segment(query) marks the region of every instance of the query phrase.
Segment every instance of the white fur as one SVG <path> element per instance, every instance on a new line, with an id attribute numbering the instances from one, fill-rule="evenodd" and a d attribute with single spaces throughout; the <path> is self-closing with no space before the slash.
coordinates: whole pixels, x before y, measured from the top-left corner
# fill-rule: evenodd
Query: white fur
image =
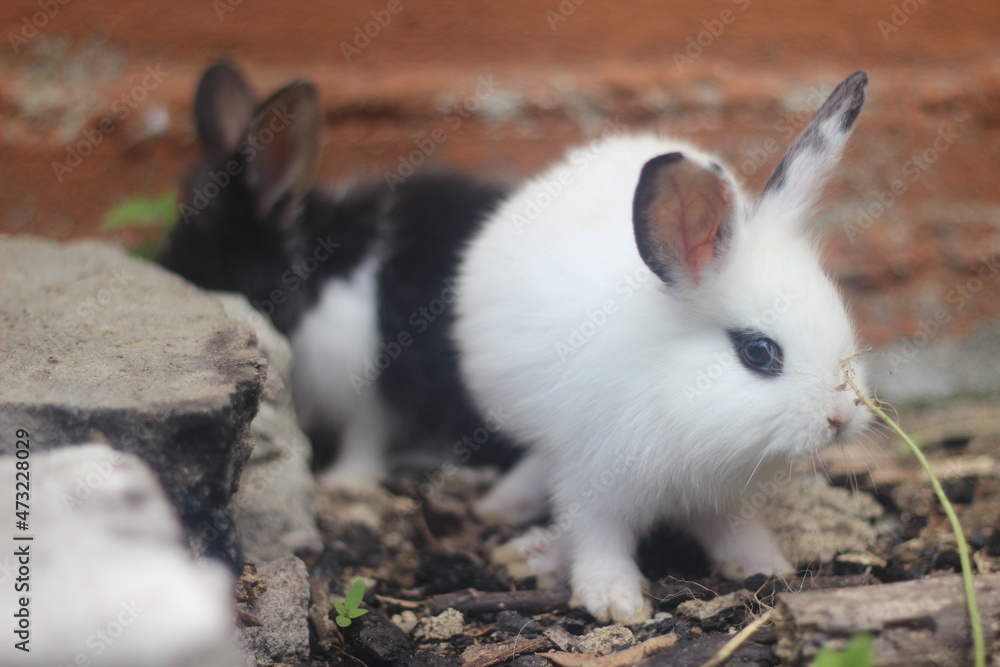
<path id="1" fill-rule="evenodd" d="M 385 405 L 376 386 L 365 378 L 365 362 L 374 360 L 378 347 L 377 291 L 376 278 L 378 263 L 376 257 L 370 257 L 346 280 L 330 280 L 324 284 L 316 307 L 308 312 L 291 337 L 296 362 L 293 375 L 293 388 L 298 408 L 300 422 L 306 429 L 321 427 L 332 432 L 341 432 L 340 457 L 335 467 L 324 473 L 322 481 L 338 487 L 366 486 L 385 473 L 385 451 L 392 432 L 391 412 Z"/>
<path id="2" fill-rule="evenodd" d="M 554 513 L 548 544 L 564 562 L 576 599 L 601 619 L 629 622 L 648 616 L 650 606 L 641 593 L 642 578 L 632 556 L 639 536 L 661 517 L 689 526 L 726 573 L 781 572 L 790 568 L 767 531 L 753 522 L 733 530 L 725 516 L 750 481 L 771 474 L 791 456 L 808 455 L 835 440 L 855 435 L 867 421 L 850 391 L 844 391 L 840 360 L 857 351 L 853 330 L 835 287 L 822 271 L 815 248 L 796 224 L 757 216 L 737 188 L 737 222 L 729 251 L 690 293 L 666 285 L 647 268 L 637 251 L 632 222 L 632 203 L 642 166 L 653 157 L 677 151 L 706 168 L 713 158 L 681 142 L 647 135 L 615 138 L 577 152 L 515 193 L 491 218 L 467 250 L 460 271 L 456 331 L 463 377 L 479 406 L 501 406 L 510 415 L 505 432 L 531 449 L 531 466 L 519 468 L 482 503 L 482 510 L 522 521 L 539 513 L 525 506 L 525 491 L 544 479 L 547 493 L 532 492 L 527 498 L 540 503 L 550 494 Z M 759 377 L 740 364 L 725 331 L 751 325 L 784 346 L 785 370 L 779 377 Z M 799 204 L 813 194 L 792 192 L 788 214 L 782 214 L 780 193 L 771 198 L 765 212 L 772 217 L 802 214 Z M 789 179 L 793 187 L 818 187 L 824 181 L 820 173 Z M 827 419 L 850 422 L 838 433 Z M 546 576 L 554 576 L 551 557 L 545 560 Z M 547 545 L 534 548 L 535 561 Z"/>

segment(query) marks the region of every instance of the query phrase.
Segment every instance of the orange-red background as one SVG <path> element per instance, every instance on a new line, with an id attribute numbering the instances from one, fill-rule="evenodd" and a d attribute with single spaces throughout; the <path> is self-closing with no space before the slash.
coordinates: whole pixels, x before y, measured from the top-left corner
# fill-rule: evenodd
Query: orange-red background
<path id="1" fill-rule="evenodd" d="M 35 233 L 64 238 L 99 234 L 101 215 L 126 197 L 168 193 L 197 149 L 188 110 L 198 75 L 214 59 L 223 55 L 243 66 L 261 95 L 297 76 L 317 81 L 327 110 L 322 178 L 329 180 L 360 175 L 379 177 L 439 127 L 448 135 L 429 160 L 514 183 L 556 159 L 566 147 L 594 136 L 614 118 L 632 128 L 658 127 L 694 140 L 724 156 L 756 188 L 781 155 L 760 150 L 776 140 L 783 150 L 788 144 L 785 128 L 814 104 L 816 86 L 828 89 L 854 70 L 867 69 L 871 77 L 869 102 L 821 213 L 828 261 L 853 302 L 866 340 L 879 343 L 914 334 L 919 323 L 943 307 L 953 315 L 941 338 L 958 339 L 987 319 L 1000 319 L 1000 279 L 991 279 L 960 309 L 946 297 L 1000 251 L 1000 46 L 1000 3 L 984 0 L 956 3 L 886 0 L 835 3 L 816 0 L 672 2 L 398 0 L 301 2 L 218 0 L 101 3 L 16 0 L 0 7 L 0 143 L 0 233 Z M 52 163 L 66 161 L 67 150 L 92 134 L 123 96 L 136 107 L 78 166 L 58 179 Z M 864 233 L 850 239 L 846 230 L 899 179 L 907 187 Z M 490 75 L 498 86 L 456 129 L 445 120 Z M 167 76 L 134 99 L 149 66 Z M 27 42 L 10 43 L 33 18 L 45 23 Z M 933 149 L 934 162 L 914 173 L 912 158 Z M 955 137 L 942 151 L 933 148 L 940 131 Z M 343 44 L 363 45 L 348 63 Z M 367 25 L 374 38 L 354 42 Z M 765 160 L 759 170 L 746 160 Z"/>

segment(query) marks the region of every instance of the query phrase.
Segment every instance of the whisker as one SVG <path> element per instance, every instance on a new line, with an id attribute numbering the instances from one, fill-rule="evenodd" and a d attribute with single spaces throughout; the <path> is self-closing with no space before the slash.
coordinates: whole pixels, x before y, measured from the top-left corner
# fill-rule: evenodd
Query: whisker
<path id="1" fill-rule="evenodd" d="M 745 492 L 751 481 L 756 472 L 766 456 L 766 452 L 762 453 L 761 457 L 758 462 L 755 466 L 744 487 L 743 488 L 743 492 Z"/>
<path id="2" fill-rule="evenodd" d="M 819 465 L 822 472 L 828 483 L 832 483 L 832 479 L 830 475 L 829 470 L 826 465 L 825 460 L 821 456 L 815 458 L 818 458 Z"/>

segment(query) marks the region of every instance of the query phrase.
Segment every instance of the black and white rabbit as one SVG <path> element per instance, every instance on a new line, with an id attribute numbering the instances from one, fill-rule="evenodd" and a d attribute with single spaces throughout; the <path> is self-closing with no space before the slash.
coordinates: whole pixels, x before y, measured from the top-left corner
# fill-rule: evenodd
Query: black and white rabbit
<path id="1" fill-rule="evenodd" d="M 519 555 L 538 577 L 570 582 L 576 602 L 604 621 L 637 622 L 651 613 L 634 555 L 638 538 L 656 522 L 665 519 L 692 532 L 724 574 L 734 577 L 791 570 L 769 531 L 757 521 L 732 521 L 735 504 L 751 480 L 769 479 L 790 460 L 859 434 L 869 418 L 844 380 L 842 361 L 857 350 L 854 330 L 837 289 L 822 269 L 807 218 L 847 140 L 864 101 L 868 77 L 860 71 L 838 85 L 782 160 L 758 197 L 751 201 L 716 159 L 680 141 L 648 135 L 611 137 L 578 152 L 510 195 L 473 238 L 460 264 L 456 330 L 462 377 L 479 407 L 501 407 L 507 415 L 504 434 L 529 449 L 525 458 L 482 500 L 479 511 L 520 523 L 539 518 L 551 507 L 552 525 L 510 543 L 503 556 Z M 854 359 L 848 363 L 863 387 L 863 370 Z"/>
<path id="2" fill-rule="evenodd" d="M 242 74 L 222 61 L 205 71 L 195 97 L 194 114 L 204 153 L 183 184 L 179 218 L 158 258 L 163 265 L 207 289 L 241 292 L 290 339 L 293 349 L 293 390 L 302 426 L 312 438 L 318 459 L 328 458 L 331 441 L 340 440 L 340 460 L 324 477 L 335 485 L 366 485 L 385 472 L 385 449 L 390 440 L 405 438 L 460 438 L 484 427 L 459 382 L 450 331 L 455 294 L 452 282 L 461 246 L 505 193 L 499 188 L 453 174 L 435 173 L 412 176 L 391 188 L 382 181 L 332 190 L 314 186 L 321 145 L 322 111 L 314 85 L 302 80 L 289 84 L 258 105 Z M 487 446 L 476 445 L 480 461 L 488 461 L 503 448 L 493 441 Z M 460 462 L 473 455 L 467 447 L 454 452 Z"/>

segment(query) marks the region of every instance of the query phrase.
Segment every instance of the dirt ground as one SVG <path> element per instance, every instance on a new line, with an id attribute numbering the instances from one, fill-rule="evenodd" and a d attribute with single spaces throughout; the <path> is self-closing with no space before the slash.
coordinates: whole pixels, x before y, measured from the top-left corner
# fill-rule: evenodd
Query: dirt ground
<path id="1" fill-rule="evenodd" d="M 710 572 L 698 547 L 681 535 L 661 530 L 644 542 L 639 555 L 654 604 L 654 618 L 638 626 L 602 628 L 587 612 L 568 607 L 568 591 L 537 591 L 533 579 L 516 579 L 489 561 L 492 548 L 520 533 L 517 528 L 484 524 L 470 512 L 471 501 L 495 479 L 495 472 L 444 466 L 419 478 L 391 478 L 373 493 L 353 496 L 324 493 L 319 516 L 326 552 L 306 558 L 311 578 L 311 661 L 307 665 L 508 665 L 529 666 L 590 664 L 601 665 L 703 665 L 741 628 L 774 605 L 778 596 L 809 590 L 865 586 L 951 575 L 960 570 L 955 538 L 927 479 L 910 453 L 881 425 L 861 443 L 829 451 L 802 466 L 807 479 L 814 470 L 830 481 L 835 500 L 799 500 L 799 525 L 779 521 L 779 532 L 804 547 L 818 539 L 825 545 L 804 559 L 796 576 L 779 580 L 758 575 L 741 582 L 724 581 Z M 996 401 L 964 400 L 950 404 L 910 410 L 900 415 L 902 426 L 916 438 L 938 475 L 963 524 L 977 572 L 1000 573 L 1000 415 Z M 783 665 L 775 651 L 777 636 L 774 626 L 765 623 L 737 652 L 728 665 Z M 363 606 L 371 611 L 343 629 L 336 625 L 329 605 L 359 578 L 368 584 Z M 820 510 L 845 513 L 831 524 L 820 518 Z M 853 524 L 853 532 L 829 528 Z M 788 494 L 802 493 L 789 484 Z"/>

